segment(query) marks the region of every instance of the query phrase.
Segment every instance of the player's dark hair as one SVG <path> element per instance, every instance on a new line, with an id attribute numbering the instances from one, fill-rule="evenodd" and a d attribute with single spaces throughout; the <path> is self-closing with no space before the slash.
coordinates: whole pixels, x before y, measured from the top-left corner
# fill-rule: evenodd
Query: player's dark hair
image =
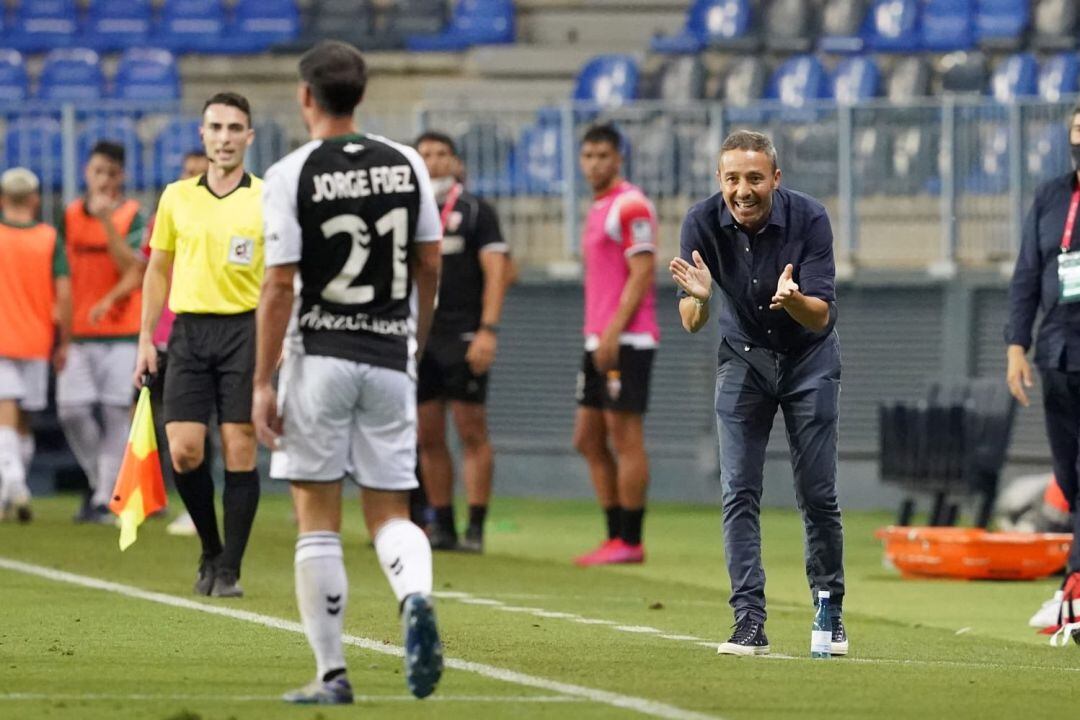
<path id="1" fill-rule="evenodd" d="M 191 159 L 208 159 L 205 151 L 198 149 L 194 149 L 185 153 L 183 157 L 183 161 L 185 162 Z"/>
<path id="2" fill-rule="evenodd" d="M 414 147 L 418 149 L 421 144 L 425 142 L 435 142 L 447 146 L 453 156 L 458 157 L 456 145 L 453 139 L 448 134 L 438 131 L 430 130 L 423 133 L 415 139 Z"/>
<path id="3" fill-rule="evenodd" d="M 243 112 L 247 118 L 249 127 L 251 126 L 252 117 L 250 104 L 246 97 L 234 92 L 221 92 L 213 95 L 203 105 L 202 113 L 204 114 L 209 106 L 217 104 L 224 105 L 236 108 Z"/>
<path id="4" fill-rule="evenodd" d="M 90 156 L 101 155 L 109 160 L 118 164 L 123 167 L 125 163 L 126 153 L 123 145 L 113 141 L 107 140 L 99 140 L 91 149 Z"/>
<path id="5" fill-rule="evenodd" d="M 326 40 L 318 43 L 301 57 L 299 64 L 300 77 L 311 89 L 316 104 L 327 113 L 337 117 L 350 117 L 363 98 L 367 80 L 366 64 L 359 50 L 347 43 L 331 40 Z"/>
<path id="6" fill-rule="evenodd" d="M 778 166 L 776 150 L 769 136 L 763 133 L 747 130 L 736 130 L 729 134 L 722 144 L 720 152 L 721 155 L 730 150 L 738 150 L 759 152 L 767 156 L 770 160 L 774 171 Z"/>
<path id="7" fill-rule="evenodd" d="M 620 132 L 610 123 L 601 123 L 590 126 L 584 134 L 582 143 L 605 143 L 609 144 L 617 151 L 621 151 L 623 138 Z"/>

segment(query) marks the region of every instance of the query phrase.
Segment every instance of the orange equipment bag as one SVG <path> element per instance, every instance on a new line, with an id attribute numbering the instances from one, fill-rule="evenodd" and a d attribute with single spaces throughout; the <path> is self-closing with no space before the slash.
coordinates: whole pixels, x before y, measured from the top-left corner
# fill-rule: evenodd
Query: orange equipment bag
<path id="1" fill-rule="evenodd" d="M 1053 574 L 1065 567 L 1073 535 L 1068 533 L 991 532 L 974 528 L 889 526 L 878 530 L 874 535 L 884 541 L 886 559 L 906 577 L 944 577 L 968 579 L 1032 580 Z"/>

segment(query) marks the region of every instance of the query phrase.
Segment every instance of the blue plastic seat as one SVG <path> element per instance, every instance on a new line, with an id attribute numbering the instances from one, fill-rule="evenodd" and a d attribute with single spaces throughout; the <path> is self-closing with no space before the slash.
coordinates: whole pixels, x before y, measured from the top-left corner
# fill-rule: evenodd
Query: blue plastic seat
<path id="1" fill-rule="evenodd" d="M 821 31 L 817 48 L 822 52 L 831 53 L 862 53 L 866 47 L 869 28 L 870 15 L 867 10 L 867 0 L 827 0 L 823 14 Z"/>
<path id="2" fill-rule="evenodd" d="M 181 94 L 180 75 L 174 56 L 168 50 L 153 48 L 132 48 L 124 53 L 118 65 L 113 88 L 113 98 L 136 101 L 166 101 L 179 100 Z"/>
<path id="3" fill-rule="evenodd" d="M 51 190 L 59 188 L 62 181 L 62 138 L 60 123 L 52 118 L 37 116 L 21 118 L 9 123 L 6 129 L 4 167 L 22 166 L 32 170 L 39 178 L 43 188 Z"/>
<path id="4" fill-rule="evenodd" d="M 1026 156 L 1024 169 L 1030 186 L 1071 170 L 1071 163 L 1068 136 L 1057 122 L 1046 122 L 1044 123 L 1033 123 L 1028 126 L 1025 135 Z"/>
<path id="5" fill-rule="evenodd" d="M 919 6 L 917 0 L 875 0 L 870 13 L 870 30 L 868 39 L 871 49 L 879 51 L 900 52 L 912 52 L 919 49 Z"/>
<path id="6" fill-rule="evenodd" d="M 57 48 L 70 47 L 74 45 L 78 30 L 78 13 L 75 0 L 23 0 L 17 6 L 14 13 L 12 26 L 8 30 L 4 45 L 27 53 L 42 52 Z"/>
<path id="7" fill-rule="evenodd" d="M 512 172 L 516 192 L 526 194 L 557 194 L 562 190 L 563 182 L 561 151 L 561 134 L 560 125 L 540 122 L 523 129 L 514 153 Z"/>
<path id="8" fill-rule="evenodd" d="M 1030 20 L 1029 0 L 978 0 L 974 18 L 974 35 L 976 42 L 983 46 L 995 47 L 993 46 L 1017 47 L 1022 41 L 1023 35 Z"/>
<path id="9" fill-rule="evenodd" d="M 990 91 L 993 98 L 1000 103 L 1010 103 L 1021 97 L 1028 97 L 1036 95 L 1038 89 L 1037 85 L 1038 67 L 1035 57 L 1029 53 L 1021 53 L 1009 56 L 999 63 L 991 76 Z"/>
<path id="10" fill-rule="evenodd" d="M 977 127 L 975 156 L 970 172 L 964 180 L 964 189 L 967 193 L 978 194 L 1002 194 L 1008 191 L 1009 183 L 1009 129 L 1006 123 L 984 123 Z"/>
<path id="11" fill-rule="evenodd" d="M 96 0 L 89 5 L 86 24 L 80 38 L 80 44 L 102 52 L 117 51 L 146 44 L 150 37 L 152 26 L 152 10 L 150 0 Z"/>
<path id="12" fill-rule="evenodd" d="M 264 51 L 276 44 L 290 42 L 298 37 L 300 30 L 299 12 L 295 0 L 239 0 L 234 8 L 233 19 L 228 30 L 228 45 L 224 52 L 248 53 Z"/>
<path id="13" fill-rule="evenodd" d="M 477 45 L 513 43 L 515 39 L 515 9 L 512 0 L 458 0 L 448 26 L 442 33 L 434 35 L 410 35 L 405 40 L 406 49 L 417 51 L 458 51 Z"/>
<path id="14" fill-rule="evenodd" d="M 845 59 L 838 65 L 833 77 L 832 96 L 838 104 L 847 105 L 853 105 L 877 97 L 880 91 L 881 78 L 878 66 L 870 56 L 856 56 Z"/>
<path id="15" fill-rule="evenodd" d="M 778 102 L 783 108 L 779 116 L 786 121 L 797 122 L 813 122 L 817 117 L 819 108 L 815 107 L 818 101 L 829 98 L 831 91 L 828 75 L 821 63 L 816 57 L 809 55 L 802 55 L 790 58 L 780 65 L 773 74 L 766 91 L 766 99 Z"/>
<path id="16" fill-rule="evenodd" d="M 95 51 L 84 48 L 56 49 L 47 55 L 40 75 L 38 97 L 44 100 L 63 101 L 84 101 L 101 99 L 105 94 L 105 79 L 99 63 L 99 56 Z"/>
<path id="17" fill-rule="evenodd" d="M 19 103 L 29 98 L 29 80 L 22 54 L 17 51 L 9 49 L 0 49 L 0 103 Z"/>
<path id="18" fill-rule="evenodd" d="M 141 189 L 145 187 L 144 180 L 142 149 L 135 122 L 132 118 L 120 115 L 104 117 L 94 117 L 84 123 L 77 138 L 78 167 L 84 167 L 89 158 L 92 147 L 99 141 L 106 140 L 121 144 L 125 149 L 125 168 L 128 187 Z M 79 175 L 80 189 L 85 188 L 85 181 L 81 172 Z"/>
<path id="19" fill-rule="evenodd" d="M 921 25 L 921 41 L 923 49 L 933 51 L 943 51 L 964 50 L 972 48 L 974 44 L 973 20 L 975 13 L 974 0 L 925 0 Z"/>
<path id="20" fill-rule="evenodd" d="M 177 53 L 199 52 L 208 53 L 220 53 L 228 51 L 226 44 L 232 42 L 233 38 L 225 36 L 226 16 L 222 0 L 165 0 L 153 44 L 168 48 Z"/>
<path id="21" fill-rule="evenodd" d="M 161 187 L 177 179 L 182 169 L 184 156 L 192 150 L 203 150 L 203 144 L 199 135 L 200 120 L 196 119 L 174 118 L 168 122 L 154 141 L 154 152 L 152 162 L 152 171 L 147 175 L 156 187 Z"/>
<path id="22" fill-rule="evenodd" d="M 651 46 L 652 50 L 659 53 L 682 54 L 698 52 L 710 46 L 719 46 L 747 39 L 750 33 L 752 16 L 749 0 L 695 0 L 688 11 L 684 28 L 676 35 L 654 37 Z"/>
<path id="23" fill-rule="evenodd" d="M 639 76 L 639 71 L 634 57 L 627 55 L 601 55 L 589 60 L 578 73 L 573 94 L 573 100 L 592 103 L 604 107 L 616 107 L 636 99 Z"/>
<path id="24" fill-rule="evenodd" d="M 1037 94 L 1042 101 L 1054 103 L 1061 102 L 1063 96 L 1075 94 L 1078 89 L 1078 82 L 1080 82 L 1080 63 L 1075 53 L 1063 53 L 1045 60 L 1039 67 L 1037 82 Z"/>

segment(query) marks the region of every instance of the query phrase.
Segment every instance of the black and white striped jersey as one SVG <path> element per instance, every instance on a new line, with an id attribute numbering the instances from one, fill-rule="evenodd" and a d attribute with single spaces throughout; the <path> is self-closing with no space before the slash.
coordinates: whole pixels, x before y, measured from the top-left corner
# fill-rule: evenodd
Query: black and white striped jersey
<path id="1" fill-rule="evenodd" d="M 416 305 L 413 299 L 411 264 L 417 242 L 439 242 L 443 233 L 426 166 L 414 149 L 374 135 L 351 135 L 309 142 L 273 165 L 265 174 L 263 199 L 267 267 L 297 263 L 300 281 L 299 298 L 290 330 L 293 340 L 300 339 L 304 353 L 342 358 L 406 372 L 415 352 Z"/>

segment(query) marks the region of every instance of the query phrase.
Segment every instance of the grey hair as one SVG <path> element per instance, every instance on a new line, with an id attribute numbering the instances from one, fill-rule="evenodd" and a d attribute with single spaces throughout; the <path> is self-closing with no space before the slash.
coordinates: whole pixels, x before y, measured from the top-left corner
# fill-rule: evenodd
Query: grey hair
<path id="1" fill-rule="evenodd" d="M 768 157 L 774 170 L 778 167 L 777 156 L 774 144 L 768 135 L 754 131 L 740 129 L 732 132 L 725 139 L 721 147 L 720 154 L 733 150 L 752 151 L 762 153 Z"/>

